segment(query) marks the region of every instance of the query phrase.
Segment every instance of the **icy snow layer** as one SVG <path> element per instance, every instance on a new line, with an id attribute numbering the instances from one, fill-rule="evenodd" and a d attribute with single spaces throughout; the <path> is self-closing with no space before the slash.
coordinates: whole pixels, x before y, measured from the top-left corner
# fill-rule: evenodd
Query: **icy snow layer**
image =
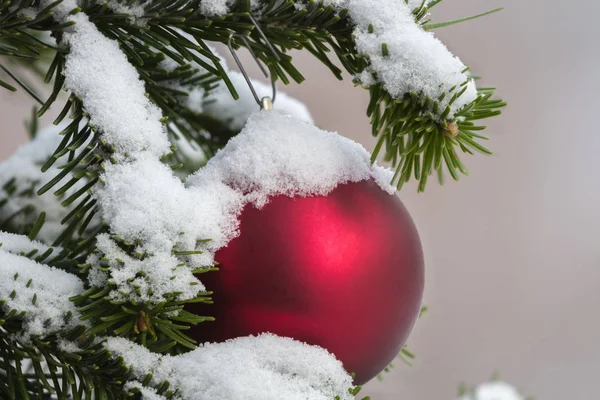
<path id="1" fill-rule="evenodd" d="M 476 98 L 477 94 L 475 83 L 463 72 L 467 67 L 455 56 L 430 32 L 425 31 L 414 19 L 413 10 L 421 6 L 422 1 L 416 0 L 405 1 L 401 0 L 323 0 L 324 5 L 333 5 L 337 10 L 348 9 L 351 20 L 356 25 L 353 33 L 358 53 L 369 57 L 370 65 L 362 73 L 357 76 L 364 85 L 369 86 L 381 82 L 389 93 L 395 98 L 403 98 L 405 94 L 415 92 L 423 99 L 427 97 L 435 100 L 455 86 L 457 88 L 440 102 L 440 114 L 450 105 L 449 118 Z M 204 10 L 208 15 L 223 15 L 228 13 L 233 2 L 228 0 L 204 0 L 203 3 L 210 4 L 210 10 Z M 465 84 L 467 90 L 453 103 L 449 104 L 453 94 L 463 89 Z M 382 44 L 387 45 L 388 55 L 384 56 L 382 52 Z M 373 32 L 368 31 L 372 24 Z"/>
<path id="2" fill-rule="evenodd" d="M 344 371 L 341 363 L 332 355 L 320 347 L 312 346 L 287 338 L 282 338 L 267 333 L 256 337 L 244 337 L 217 344 L 206 344 L 191 352 L 176 356 L 163 356 L 152 353 L 140 346 L 121 338 L 109 338 L 106 343 L 106 348 L 116 357 L 123 357 L 125 363 L 132 366 L 134 378 L 142 381 L 148 373 L 153 373 L 152 384 L 156 385 L 168 379 L 173 388 L 178 389 L 179 398 L 187 400 L 281 400 L 333 400 L 338 394 L 342 400 L 349 400 L 353 398 L 347 391 L 352 385 L 351 377 Z M 162 399 L 152 390 L 146 390 L 141 393 L 144 400 Z M 132 382 L 127 387 L 141 387 Z"/>
<path id="3" fill-rule="evenodd" d="M 70 297 L 83 292 L 83 284 L 76 276 L 60 270 L 40 264 L 25 257 L 12 254 L 0 248 L 0 300 L 4 302 L 1 306 L 6 313 L 14 309 L 25 314 L 21 340 L 27 341 L 32 335 L 41 335 L 46 336 L 64 328 L 71 328 L 81 323 L 78 312 L 74 304 L 69 301 Z M 71 318 L 65 321 L 65 316 L 70 314 Z M 10 297 L 14 290 L 15 296 Z"/>
<path id="4" fill-rule="evenodd" d="M 39 132 L 35 139 L 23 145 L 8 159 L 0 163 L 0 200 L 7 199 L 7 203 L 0 207 L 0 220 L 4 220 L 25 208 L 31 208 L 32 212 L 19 214 L 11 220 L 14 226 L 21 226 L 34 223 L 40 212 L 45 210 L 46 214 L 45 223 L 37 237 L 46 243 L 52 243 L 64 228 L 60 222 L 72 208 L 60 206 L 61 201 L 77 190 L 85 183 L 85 179 L 81 180 L 61 197 L 56 197 L 51 190 L 40 196 L 36 195 L 37 190 L 59 173 L 58 165 L 62 165 L 61 160 L 43 174 L 41 168 L 55 150 L 63 138 L 57 134 L 67 126 L 63 123 L 58 126 L 52 126 Z M 17 191 L 10 195 L 3 187 L 13 179 Z"/>
<path id="5" fill-rule="evenodd" d="M 524 400 L 523 396 L 512 386 L 506 383 L 498 381 L 494 381 L 482 384 L 475 389 L 474 393 L 463 396 L 458 400 Z"/>

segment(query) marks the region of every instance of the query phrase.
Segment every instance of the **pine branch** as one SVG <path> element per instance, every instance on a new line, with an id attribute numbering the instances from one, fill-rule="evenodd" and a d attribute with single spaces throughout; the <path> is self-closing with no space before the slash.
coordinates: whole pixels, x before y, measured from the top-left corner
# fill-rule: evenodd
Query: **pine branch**
<path id="1" fill-rule="evenodd" d="M 236 98 L 237 94 L 218 58 L 208 47 L 207 42 L 227 42 L 233 33 L 247 35 L 248 42 L 234 40 L 234 47 L 249 45 L 255 54 L 264 62 L 275 77 L 285 83 L 304 81 L 304 76 L 293 66 L 293 59 L 286 53 L 292 49 L 305 49 L 326 65 L 339 80 L 343 74 L 331 58 L 333 54 L 347 72 L 356 77 L 369 66 L 369 58 L 357 53 L 353 36 L 353 25 L 346 10 L 339 11 L 320 2 L 265 1 L 260 9 L 258 23 L 270 42 L 278 49 L 279 62 L 272 56 L 248 16 L 252 13 L 249 1 L 236 1 L 228 15 L 214 17 L 200 14 L 199 1 L 148 1 L 142 17 L 115 13 L 101 1 L 85 1 L 81 8 L 105 35 L 120 42 L 121 46 L 144 80 L 150 97 L 188 140 L 195 141 L 209 156 L 235 134 L 209 115 L 200 114 L 183 106 L 178 96 L 161 83 L 168 79 L 182 83 L 191 81 L 207 90 L 218 80 L 223 80 Z M 419 181 L 419 191 L 424 190 L 429 176 L 437 171 L 441 181 L 444 168 L 455 179 L 468 171 L 458 156 L 459 151 L 472 154 L 473 150 L 489 153 L 478 141 L 487 139 L 474 132 L 485 128 L 470 122 L 500 114 L 499 108 L 505 105 L 502 101 L 490 99 L 494 89 L 480 90 L 476 100 L 450 117 L 450 106 L 464 90 L 462 86 L 453 88 L 439 99 L 424 97 L 415 92 L 396 98 L 388 93 L 383 82 L 370 86 L 371 102 L 367 112 L 371 119 L 373 135 L 380 138 L 372 158 L 385 146 L 386 159 L 396 166 L 395 182 L 399 188 L 413 176 Z M 18 13 L 5 13 L 4 35 L 17 24 L 20 30 L 47 30 L 59 37 L 65 26 L 53 23 L 47 11 L 33 21 L 18 19 Z M 63 85 L 64 50 L 59 50 L 47 74 L 47 82 L 55 78 L 54 92 L 39 112 L 44 113 L 56 98 Z M 438 27 L 425 20 L 429 9 L 440 2 L 434 1 L 413 10 L 416 19 L 428 29 Z M 181 65 L 175 72 L 161 71 L 159 64 L 165 57 Z M 71 110 L 77 119 L 82 110 L 66 105 L 57 122 Z M 452 100 L 443 110 L 438 106 L 445 98 Z M 193 69 L 194 62 L 204 70 Z M 28 41 L 28 47 L 40 48 Z M 304 8 L 296 8 L 295 4 L 302 4 Z M 30 55 L 22 51 L 15 55 Z M 209 135 L 197 135 L 203 130 Z M 38 3 L 29 0 L 28 5 Z"/>
<path id="2" fill-rule="evenodd" d="M 199 1 L 173 0 L 148 1 L 141 13 L 121 13 L 102 1 L 84 1 L 71 14 L 84 12 L 102 35 L 119 43 L 121 49 L 143 81 L 149 98 L 162 112 L 173 136 L 180 135 L 199 144 L 208 156 L 223 145 L 237 132 L 216 116 L 198 112 L 183 101 L 189 91 L 198 90 L 209 94 L 218 85 L 226 85 L 234 98 L 238 95 L 227 71 L 207 43 L 228 41 L 232 34 L 244 35 L 248 40 L 233 39 L 234 48 L 248 46 L 267 66 L 273 76 L 285 83 L 304 80 L 288 53 L 293 49 L 305 49 L 315 56 L 341 80 L 343 72 L 338 63 L 355 78 L 355 82 L 369 87 L 372 101 L 367 111 L 373 126 L 373 135 L 380 137 L 373 158 L 385 147 L 385 156 L 397 166 L 395 181 L 399 187 L 413 176 L 420 181 L 419 190 L 423 190 L 429 175 L 446 167 L 454 179 L 467 170 L 458 157 L 456 150 L 489 152 L 475 140 L 482 138 L 474 121 L 496 115 L 505 103 L 491 99 L 493 89 L 480 89 L 477 99 L 453 113 L 452 107 L 470 83 L 470 79 L 433 99 L 417 91 L 394 96 L 372 67 L 375 55 L 359 52 L 354 35 L 356 27 L 347 10 L 342 10 L 313 1 L 263 1 L 259 10 L 252 10 L 250 1 L 236 1 L 226 15 L 202 15 Z M 62 140 L 43 167 L 43 172 L 58 167 L 54 177 L 39 189 L 37 180 L 23 189 L 10 180 L 4 187 L 9 197 L 22 193 L 25 197 L 52 191 L 70 211 L 64 218 L 65 229 L 52 243 L 63 248 L 57 255 L 31 251 L 15 252 L 22 258 L 35 259 L 95 281 L 70 299 L 79 312 L 78 321 L 89 326 L 66 327 L 42 336 L 22 336 L 27 330 L 27 314 L 17 308 L 0 307 L 0 349 L 4 363 L 0 368 L 0 395 L 9 399 L 42 397 L 53 391 L 60 398 L 69 394 L 74 398 L 126 398 L 136 387 L 122 387 L 126 381 L 132 383 L 130 371 L 106 350 L 96 335 L 121 336 L 159 353 L 177 354 L 196 347 L 196 343 L 184 334 L 190 326 L 211 319 L 185 312 L 185 304 L 196 302 L 210 302 L 210 292 L 201 292 L 181 301 L 178 291 L 164 293 L 158 302 L 146 288 L 151 272 L 145 265 L 153 255 L 144 250 L 141 238 L 128 241 L 108 233 L 110 227 L 95 219 L 100 207 L 90 191 L 103 187 L 106 167 L 126 161 L 129 155 L 117 152 L 100 128 L 90 124 L 83 95 L 74 90 L 54 121 L 58 124 L 70 117 L 71 121 L 61 132 Z M 0 4 L 0 54 L 4 58 L 34 60 L 44 51 L 55 55 L 47 67 L 46 81 L 53 84 L 53 90 L 37 114 L 47 113 L 65 86 L 65 71 L 70 49 L 63 37 L 72 24 L 57 17 L 59 1 L 39 10 L 46 1 L 27 0 L 9 8 L 7 3 Z M 2 227 L 36 238 L 46 217 L 36 209 L 22 207 L 2 221 Z M 174 246 L 165 250 L 181 267 L 190 269 L 187 263 L 199 250 Z M 119 286 L 112 272 L 128 262 L 140 267 L 125 285 Z M 10 68 L 0 65 L 12 80 L 0 81 L 0 85 L 13 91 L 18 85 L 36 98 L 35 94 Z M 428 28 L 437 27 L 425 21 L 429 8 L 440 1 L 424 2 L 413 11 L 414 20 Z M 147 386 L 166 398 L 175 397 L 176 390 L 164 381 Z M 278 59 L 273 57 L 249 15 L 259 12 L 258 25 L 276 49 Z M 48 46 L 35 35 L 46 31 L 58 40 L 59 47 Z M 170 154 L 163 155 L 163 161 L 178 169 L 179 160 L 173 146 Z M 100 251 L 101 238 L 119 251 Z M 379 56 L 388 57 L 390 49 L 382 42 Z M 34 374 L 25 373 L 25 360 L 32 362 Z M 132 293 L 119 297 L 118 288 L 133 288 Z M 6 302 L 18 295 L 16 289 L 0 300 Z M 27 213 L 27 223 L 18 225 L 15 220 Z M 144 388 L 153 378 L 148 375 L 141 383 Z M 190 271 L 190 274 L 206 272 L 214 268 Z M 107 277 L 101 286 L 99 275 Z M 75 350 L 65 342 L 79 346 Z M 29 8 L 38 10 L 34 17 Z M 407 349 L 402 355 L 412 357 Z M 136 295 L 144 301 L 134 301 Z"/>
<path id="3" fill-rule="evenodd" d="M 215 321 L 212 317 L 197 316 L 184 310 L 186 304 L 201 302 L 206 303 L 211 303 L 210 292 L 201 293 L 197 297 L 183 301 L 178 301 L 176 292 L 159 304 L 153 304 L 149 302 L 141 303 L 114 300 L 108 294 L 117 287 L 110 283 L 104 288 L 93 288 L 71 299 L 78 305 L 82 320 L 89 321 L 92 327 L 87 333 L 125 337 L 157 353 L 165 353 L 176 354 L 196 348 L 197 342 L 185 334 L 190 325 L 194 325 L 207 321 Z"/>
<path id="4" fill-rule="evenodd" d="M 172 124 L 171 133 L 196 142 L 209 157 L 236 132 L 213 116 L 196 112 L 181 100 L 188 90 L 199 89 L 208 93 L 218 84 L 226 84 L 234 98 L 238 96 L 220 59 L 209 46 L 207 42 L 228 42 L 232 34 L 244 35 L 248 40 L 233 39 L 233 47 L 248 46 L 267 66 L 273 76 L 284 83 L 304 81 L 304 77 L 294 66 L 289 50 L 306 49 L 330 69 L 339 80 L 343 71 L 335 65 L 333 56 L 349 74 L 356 77 L 368 69 L 371 62 L 368 55 L 358 53 L 353 33 L 355 28 L 347 10 L 338 10 L 321 2 L 267 1 L 262 3 L 258 25 L 276 50 L 279 59 L 273 57 L 250 17 L 253 12 L 249 1 L 236 1 L 228 14 L 221 16 L 201 15 L 198 1 L 181 1 L 167 0 L 147 2 L 142 15 L 115 13 L 103 1 L 83 1 L 71 14 L 84 12 L 101 33 L 117 42 L 145 84 L 148 95 Z M 398 99 L 388 92 L 383 81 L 369 86 L 371 101 L 366 113 L 371 117 L 373 134 L 380 139 L 373 153 L 373 161 L 384 147 L 386 158 L 396 166 L 395 181 L 399 188 L 413 176 L 420 181 L 419 190 L 424 190 L 428 177 L 436 170 L 440 176 L 444 166 L 456 180 L 459 172 L 466 173 L 466 169 L 458 157 L 457 149 L 470 153 L 474 150 L 489 153 L 476 140 L 485 138 L 476 133 L 483 128 L 472 121 L 497 115 L 504 102 L 491 99 L 493 89 L 480 89 L 477 99 L 450 117 L 450 107 L 467 87 L 456 86 L 435 100 L 413 91 Z M 89 190 L 102 183 L 101 174 L 107 164 L 116 162 L 112 146 L 103 140 L 102 133 L 88 123 L 85 104 L 72 93 L 54 121 L 58 125 L 68 116 L 72 121 L 59 133 L 63 139 L 41 170 L 45 171 L 60 164 L 58 173 L 37 191 L 38 196 L 52 190 L 57 196 L 68 195 L 61 204 L 72 209 L 63 219 L 64 231 L 52 244 L 66 249 L 64 264 L 79 265 L 77 274 L 86 278 L 91 266 L 83 261 L 96 252 L 96 236 L 109 230 L 107 225 L 93 222 L 99 207 Z M 158 305 L 116 301 L 107 294 L 116 287 L 110 281 L 104 289 L 93 288 L 73 300 L 81 307 L 84 319 L 93 322 L 93 333 L 123 336 L 161 352 L 179 352 L 184 347 L 193 348 L 195 343 L 183 333 L 192 324 L 208 320 L 181 311 L 185 303 L 178 300 L 175 292 Z M 48 32 L 60 42 L 64 31 L 72 24 L 55 19 L 52 11 L 60 2 L 52 3 L 32 19 L 24 10 L 30 7 L 40 7 L 41 1 L 30 0 L 13 9 L 0 5 L 0 45 L 7 57 L 32 59 L 44 49 L 55 54 L 47 69 L 45 82 L 53 82 L 53 91 L 38 111 L 38 115 L 46 114 L 65 85 L 64 69 L 70 48 L 49 46 L 35 37 L 35 32 Z M 137 255 L 136 244 L 126 243 L 113 236 L 113 240 L 129 255 L 143 261 L 146 254 Z M 413 11 L 415 21 L 424 24 L 429 7 L 424 3 Z M 104 254 L 97 254 L 103 269 L 108 272 L 116 260 L 104 259 Z M 172 152 L 162 158 L 174 168 L 179 167 L 173 147 Z M 28 234 L 38 229 L 33 222 L 17 231 Z M 209 301 L 208 293 L 186 301 Z M 439 108 L 445 97 L 450 99 L 444 109 Z M 24 209 L 17 211 L 33 213 L 38 210 Z M 180 320 L 171 316 L 179 310 Z M 382 44 L 384 56 L 388 49 Z M 144 279 L 143 270 L 137 278 Z M 13 217 L 3 223 L 8 226 Z"/>
<path id="5" fill-rule="evenodd" d="M 132 392 L 123 386 L 131 377 L 131 370 L 124 364 L 122 359 L 112 354 L 106 348 L 104 339 L 95 335 L 76 308 L 90 295 L 90 291 L 75 296 L 71 299 L 67 298 L 70 293 L 81 291 L 83 287 L 80 280 L 76 277 L 40 264 L 44 259 L 36 258 L 37 263 L 32 262 L 36 250 L 52 249 L 38 242 L 31 242 L 27 237 L 2 233 L 0 237 L 6 243 L 0 250 L 0 397 L 7 400 L 56 398 L 61 399 L 123 399 L 131 397 Z M 159 393 L 165 393 L 170 383 L 162 381 L 155 386 L 143 384 Z M 167 398 L 171 398 L 172 394 L 167 394 Z"/>
<path id="6" fill-rule="evenodd" d="M 92 335 L 84 339 L 78 339 L 85 333 L 85 329 L 81 327 L 61 334 L 60 337 L 52 335 L 26 343 L 14 338 L 14 333 L 18 333 L 18 319 L 9 317 L 4 326 L 0 326 L 0 352 L 4 365 L 0 367 L 0 393 L 2 398 L 7 400 L 52 398 L 51 395 L 61 398 L 70 398 L 75 400 L 96 398 L 117 399 L 126 399 L 130 396 L 123 391 L 122 384 L 129 378 L 129 371 L 120 360 L 112 358 L 110 353 L 104 348 L 101 341 L 96 341 Z M 64 351 L 60 344 L 66 340 L 77 343 L 78 351 Z"/>

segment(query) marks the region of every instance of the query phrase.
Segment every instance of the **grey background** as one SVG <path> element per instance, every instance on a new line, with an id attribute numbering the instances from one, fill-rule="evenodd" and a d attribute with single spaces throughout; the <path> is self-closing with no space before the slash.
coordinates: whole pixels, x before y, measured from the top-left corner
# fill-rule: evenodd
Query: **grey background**
<path id="1" fill-rule="evenodd" d="M 408 399 L 453 399 L 458 382 L 476 383 L 487 379 L 495 371 L 537 399 L 556 400 L 597 398 L 600 369 L 600 325 L 598 308 L 600 297 L 600 210 L 598 107 L 600 50 L 597 43 L 599 1 L 520 0 L 447 0 L 433 10 L 437 22 L 469 15 L 500 6 L 507 7 L 502 13 L 438 31 L 438 36 L 477 73 L 484 76 L 482 84 L 497 86 L 499 95 L 510 103 L 503 116 L 488 123 L 494 156 L 473 156 L 465 159 L 472 173 L 458 184 L 449 181 L 443 189 L 432 183 L 425 194 L 417 194 L 414 185 L 406 187 L 400 195 L 416 221 L 425 248 L 427 271 L 426 303 L 432 310 L 421 320 L 408 343 L 417 356 L 414 368 L 399 365 L 384 381 L 367 385 L 365 392 L 377 400 Z M 365 112 L 368 93 L 353 87 L 350 81 L 337 82 L 323 66 L 306 55 L 298 57 L 298 65 L 308 80 L 302 85 L 285 88 L 308 104 L 318 124 L 362 142 L 370 150 L 373 145 Z M 26 137 L 21 123 L 32 107 L 29 98 L 0 90 L 0 159 L 9 155 Z"/>

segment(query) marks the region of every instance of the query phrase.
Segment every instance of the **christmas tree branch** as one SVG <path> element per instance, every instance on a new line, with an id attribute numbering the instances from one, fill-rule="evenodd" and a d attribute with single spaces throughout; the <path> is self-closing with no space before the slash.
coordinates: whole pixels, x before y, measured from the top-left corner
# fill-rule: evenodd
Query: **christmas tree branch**
<path id="1" fill-rule="evenodd" d="M 9 318 L 6 322 L 8 329 L 0 326 L 0 352 L 5 363 L 0 369 L 0 396 L 7 399 L 51 399 L 53 395 L 59 398 L 70 398 L 75 400 L 96 398 L 123 399 L 131 397 L 122 389 L 129 376 L 129 369 L 117 359 L 112 358 L 109 352 L 92 336 L 82 339 L 77 339 L 86 332 L 83 327 L 64 332 L 60 332 L 60 336 L 50 335 L 24 343 L 14 337 L 18 320 Z M 74 348 L 66 347 L 65 343 L 78 343 Z"/>
<path id="2" fill-rule="evenodd" d="M 391 63 L 385 60 L 391 48 L 379 39 L 375 40 L 384 59 L 377 61 L 375 54 L 366 53 L 356 40 L 378 34 L 379 25 L 360 20 L 360 2 L 342 2 L 344 8 L 321 2 L 272 1 L 260 3 L 259 9 L 253 9 L 248 1 L 237 1 L 220 14 L 209 13 L 196 1 L 151 1 L 135 9 L 97 1 L 72 2 L 27 0 L 15 7 L 0 6 L 0 36 L 7 56 L 29 59 L 44 51 L 55 52 L 47 71 L 46 81 L 54 83 L 54 89 L 37 114 L 45 114 L 64 87 L 73 91 L 54 122 L 59 124 L 68 117 L 72 120 L 59 132 L 62 139 L 41 169 L 45 172 L 56 167 L 58 160 L 66 160 L 55 172 L 55 176 L 37 190 L 38 196 L 53 192 L 70 211 L 59 221 L 67 227 L 51 243 L 65 248 L 72 265 L 79 265 L 78 275 L 85 277 L 94 276 L 96 286 L 76 297 L 84 319 L 93 323 L 93 333 L 121 335 L 158 351 L 179 351 L 196 345 L 184 332 L 191 325 L 208 319 L 181 311 L 186 302 L 209 301 L 208 293 L 194 289 L 182 299 L 178 290 L 165 290 L 159 296 L 148 289 L 142 289 L 151 278 L 146 272 L 155 268 L 156 253 L 142 249 L 147 244 L 141 236 L 122 237 L 112 226 L 110 237 L 108 224 L 96 220 L 103 194 L 97 189 L 111 183 L 106 174 L 107 168 L 116 172 L 127 159 L 136 161 L 138 148 L 118 148 L 133 142 L 124 136 L 117 139 L 107 118 L 110 114 L 96 102 L 107 93 L 90 94 L 98 88 L 86 85 L 85 78 L 99 85 L 107 77 L 82 75 L 76 83 L 68 72 L 75 39 L 84 41 L 89 33 L 80 33 L 73 19 L 79 14 L 78 24 L 87 24 L 101 34 L 74 51 L 79 53 L 107 40 L 116 42 L 129 65 L 125 74 L 134 69 L 152 103 L 159 107 L 162 122 L 172 121 L 171 132 L 200 144 L 207 155 L 224 145 L 240 126 L 233 128 L 211 115 L 194 110 L 184 99 L 196 91 L 203 97 L 204 107 L 217 87 L 228 89 L 234 98 L 239 95 L 222 60 L 206 42 L 227 42 L 233 34 L 246 36 L 246 40 L 233 39 L 234 47 L 247 46 L 267 65 L 272 75 L 286 83 L 304 79 L 287 53 L 290 49 L 306 49 L 331 69 L 334 75 L 341 79 L 342 72 L 330 59 L 332 51 L 343 67 L 361 84 L 369 87 L 372 100 L 367 111 L 372 119 L 373 133 L 380 138 L 373 155 L 373 160 L 385 144 L 387 158 L 397 165 L 395 180 L 399 186 L 414 174 L 423 189 L 428 176 L 435 170 L 440 172 L 444 161 L 454 178 L 455 170 L 466 171 L 454 148 L 469 152 L 471 148 L 487 151 L 474 141 L 478 127 L 471 121 L 496 114 L 501 102 L 490 100 L 491 90 L 479 88 L 479 94 L 462 108 L 453 110 L 453 105 L 472 84 L 468 78 L 459 86 L 452 87 L 435 99 L 418 92 L 394 94 L 388 90 L 390 82 L 378 77 Z M 191 273 L 207 270 L 208 265 L 194 266 L 189 262 L 202 253 L 191 242 L 182 249 L 174 245 L 165 254 L 177 269 Z M 174 147 L 167 149 L 153 139 L 142 146 L 159 146 L 161 150 L 151 150 L 174 169 L 179 167 Z M 412 26 L 423 23 L 429 7 L 423 2 L 408 15 L 409 34 L 422 32 Z M 134 273 L 126 281 L 118 282 L 111 278 L 112 272 L 124 267 Z M 36 37 L 35 32 L 50 32 L 59 42 L 53 46 Z M 129 117 L 121 112 L 132 103 L 124 103 L 121 110 L 114 108 L 110 117 L 118 122 Z M 128 82 L 123 82 L 120 91 L 111 90 L 115 99 L 128 91 Z M 275 48 L 279 58 L 273 57 L 258 28 Z M 85 62 L 92 66 L 103 60 L 91 58 Z M 112 65 L 108 64 L 100 73 L 110 74 Z M 121 190 L 132 190 L 137 181 L 124 186 Z M 141 119 L 139 125 L 131 125 L 131 133 L 144 124 Z M 27 225 L 20 230 L 27 233 L 35 227 Z M 104 248 L 100 249 L 97 240 L 103 236 Z M 155 122 L 151 129 L 157 133 L 160 128 Z M 160 117 L 152 110 L 152 118 Z"/>
<path id="3" fill-rule="evenodd" d="M 419 190 L 424 190 L 428 177 L 436 170 L 441 178 L 444 168 L 455 178 L 467 171 L 457 153 L 490 152 L 477 142 L 484 138 L 476 132 L 485 128 L 473 122 L 499 114 L 504 102 L 490 99 L 494 89 L 481 89 L 472 95 L 472 100 L 455 110 L 453 105 L 466 96 L 465 92 L 470 84 L 468 76 L 435 98 L 419 92 L 419 88 L 402 93 L 389 93 L 389 83 L 379 76 L 373 62 L 379 54 L 363 53 L 357 46 L 355 35 L 358 28 L 352 15 L 353 2 L 340 2 L 345 8 L 335 7 L 327 2 L 264 1 L 254 10 L 247 1 L 236 1 L 221 15 L 207 15 L 197 1 L 151 1 L 132 10 L 124 6 L 116 11 L 101 1 L 82 1 L 81 8 L 103 34 L 118 41 L 145 83 L 149 96 L 185 137 L 198 143 L 209 156 L 236 132 L 209 115 L 190 109 L 180 99 L 186 92 L 168 87 L 177 81 L 181 87 L 198 87 L 207 92 L 221 79 L 234 97 L 238 96 L 226 70 L 206 42 L 227 42 L 233 33 L 247 35 L 248 41 L 234 40 L 234 47 L 249 45 L 257 56 L 267 64 L 272 74 L 285 83 L 304 80 L 303 75 L 294 67 L 292 57 L 286 54 L 289 49 L 306 49 L 328 67 L 341 80 L 342 72 L 331 59 L 332 51 L 345 70 L 353 75 L 358 83 L 368 86 L 372 100 L 367 112 L 371 119 L 373 135 L 380 137 L 373 158 L 384 148 L 386 158 L 396 166 L 395 181 L 399 188 L 413 176 L 420 181 Z M 16 12 L 4 13 L 4 24 L 0 23 L 0 42 L 5 38 L 5 53 L 18 57 L 35 57 L 35 53 L 47 47 L 22 34 L 31 30 L 49 31 L 59 38 L 68 23 L 52 23 L 52 4 L 32 20 Z M 56 98 L 63 85 L 64 49 L 57 52 L 47 75 L 47 80 L 55 79 L 54 92 L 39 112 L 43 114 Z M 413 2 L 413 18 L 428 30 L 442 25 L 432 25 L 427 18 L 429 8 L 440 2 Z M 279 53 L 279 61 L 272 57 L 249 15 L 256 15 L 256 22 Z M 77 119 L 82 111 L 72 98 L 57 120 L 62 119 L 70 110 Z M 381 41 L 380 50 L 384 57 L 393 57 L 386 42 Z M 178 66 L 170 70 L 164 70 L 165 58 Z M 22 10 L 40 2 L 23 1 Z M 208 135 L 197 135 L 202 130 Z"/>
<path id="4" fill-rule="evenodd" d="M 49 255 L 51 248 L 20 235 L 0 233 L 0 239 L 3 245 L 0 252 L 0 396 L 4 399 L 20 399 L 49 398 L 52 393 L 58 398 L 87 399 L 127 399 L 132 395 L 124 385 L 131 377 L 131 371 L 120 358 L 114 355 L 106 348 L 105 340 L 95 334 L 98 330 L 87 322 L 85 302 L 88 297 L 96 297 L 97 291 L 83 291 L 83 284 L 76 276 L 40 263 L 44 258 L 34 258 L 35 250 Z M 169 382 L 161 381 L 154 386 L 147 383 L 142 385 L 160 394 L 167 393 Z"/>
<path id="5" fill-rule="evenodd" d="M 72 398 L 82 399 L 84 393 L 89 399 L 91 392 L 100 390 L 116 394 L 122 391 L 118 382 L 121 377 L 127 377 L 127 369 L 110 358 L 105 350 L 95 341 L 94 337 L 85 335 L 86 325 L 80 319 L 76 306 L 68 298 L 83 289 L 83 284 L 76 276 L 40 263 L 31 259 L 35 250 L 42 251 L 51 249 L 41 243 L 31 242 L 26 237 L 2 233 L 3 246 L 0 250 L 0 349 L 2 364 L 0 372 L 0 394 L 7 399 L 45 398 L 49 393 L 55 393 L 60 398 L 66 398 L 67 393 L 71 393 Z"/>
<path id="6" fill-rule="evenodd" d="M 395 181 L 399 187 L 414 174 L 424 187 L 428 176 L 446 164 L 454 178 L 464 168 L 455 151 L 485 150 L 475 141 L 481 128 L 472 121 L 497 114 L 502 102 L 491 100 L 492 89 L 476 89 L 463 64 L 422 29 L 428 9 L 425 0 L 410 9 L 389 0 L 381 1 L 381 15 L 373 14 L 373 1 L 201 1 L 169 0 L 151 1 L 132 7 L 133 2 L 23 0 L 16 5 L 0 4 L 0 49 L 3 59 L 35 60 L 43 51 L 55 55 L 47 67 L 46 79 L 54 89 L 37 114 L 45 114 L 66 88 L 70 96 L 55 118 L 62 131 L 40 169 L 53 177 L 43 183 L 37 175 L 6 180 L 2 207 L 14 207 L 1 226 L 34 238 L 44 233 L 45 217 L 38 203 L 25 205 L 35 187 L 40 198 L 48 194 L 66 211 L 59 221 L 66 227 L 48 243 L 62 248 L 57 257 L 37 260 L 61 267 L 52 273 L 75 272 L 82 281 L 70 274 L 62 298 L 45 290 L 46 300 L 30 288 L 39 281 L 16 274 L 14 268 L 26 262 L 23 272 L 36 272 L 41 267 L 29 259 L 38 255 L 31 249 L 0 253 L 5 292 L 0 317 L 0 348 L 8 361 L 0 370 L 9 380 L 15 375 L 20 386 L 0 385 L 0 392 L 10 398 L 68 388 L 78 396 L 120 397 L 118 389 L 129 377 L 109 351 L 125 356 L 132 353 L 99 347 L 94 335 L 122 336 L 121 344 L 137 349 L 126 364 L 131 366 L 147 347 L 157 354 L 179 354 L 197 346 L 184 332 L 192 325 L 211 319 L 184 311 L 185 304 L 211 301 L 196 274 L 214 269 L 214 253 L 234 237 L 239 209 L 244 206 L 243 194 L 220 181 L 218 166 L 184 185 L 171 171 L 181 167 L 177 153 L 164 128 L 167 123 L 170 134 L 197 143 L 208 157 L 236 134 L 247 113 L 236 119 L 210 104 L 219 103 L 226 88 L 234 98 L 241 94 L 234 77 L 208 43 L 228 41 L 233 34 L 245 36 L 247 40 L 234 39 L 233 47 L 248 46 L 267 66 L 273 76 L 284 82 L 304 80 L 288 53 L 292 49 L 306 49 L 327 66 L 337 78 L 343 73 L 330 58 L 332 53 L 356 82 L 370 90 L 372 100 L 367 111 L 372 120 L 373 133 L 380 138 L 373 157 L 385 146 L 385 154 L 397 167 Z M 153 379 L 148 369 L 138 369 L 126 390 L 150 388 L 147 396 L 175 397 L 168 390 L 170 377 Z M 34 379 L 25 379 L 21 359 L 42 359 L 49 369 L 56 368 L 49 387 L 44 380 L 48 372 L 37 367 Z M 331 365 L 332 375 L 318 378 L 328 382 L 332 376 L 339 380 L 336 390 L 350 381 L 340 365 Z M 0 64 L 10 79 L 0 83 L 11 91 L 20 85 L 33 94 L 6 65 Z M 201 388 L 182 383 L 178 389 L 187 390 L 185 398 L 192 398 Z M 274 59 L 258 28 L 279 53 Z M 89 358 L 74 357 L 73 341 Z M 415 37 L 422 46 L 407 47 L 407 37 Z M 214 372 L 209 363 L 200 363 L 199 371 Z M 269 354 L 279 360 L 289 361 L 289 355 Z M 58 44 L 45 45 L 51 41 L 42 34 L 50 34 Z M 445 62 L 428 58 L 429 50 Z M 403 61 L 410 62 L 411 70 L 402 69 Z M 200 348 L 191 353 L 204 358 Z M 365 169 L 371 177 L 367 156 Z M 242 362 L 241 373 L 249 369 Z"/>

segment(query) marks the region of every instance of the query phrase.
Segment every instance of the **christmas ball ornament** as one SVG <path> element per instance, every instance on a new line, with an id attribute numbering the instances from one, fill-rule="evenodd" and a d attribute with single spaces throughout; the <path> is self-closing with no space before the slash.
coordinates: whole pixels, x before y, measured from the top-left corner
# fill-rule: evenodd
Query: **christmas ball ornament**
<path id="1" fill-rule="evenodd" d="M 424 281 L 423 255 L 418 234 L 409 214 L 397 196 L 387 193 L 371 179 L 340 184 L 328 194 L 303 197 L 273 196 L 262 209 L 247 203 L 239 217 L 241 233 L 216 253 L 220 271 L 202 274 L 201 278 L 206 287 L 213 292 L 214 305 L 191 305 L 188 310 L 197 314 L 214 316 L 217 321 L 193 326 L 190 336 L 202 342 L 220 342 L 232 338 L 268 332 L 321 346 L 333 353 L 349 372 L 355 372 L 355 384 L 365 383 L 384 369 L 400 351 L 411 330 L 420 310 Z"/>

